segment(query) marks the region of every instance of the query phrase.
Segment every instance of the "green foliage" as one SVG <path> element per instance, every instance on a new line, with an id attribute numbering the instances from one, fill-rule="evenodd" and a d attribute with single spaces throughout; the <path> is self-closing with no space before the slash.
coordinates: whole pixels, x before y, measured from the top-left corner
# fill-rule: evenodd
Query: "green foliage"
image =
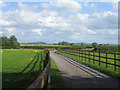
<path id="1" fill-rule="evenodd" d="M 54 45 L 67 45 L 70 46 L 68 45 L 73 46 L 76 45 L 74 43 L 70 43 L 65 41 L 61 41 L 63 42 L 54 43 Z"/>
<path id="2" fill-rule="evenodd" d="M 99 45 L 95 42 L 93 42 L 92 45 L 93 48 L 95 48 Z"/>
<path id="3" fill-rule="evenodd" d="M 11 38 L 4 37 L 0 37 L 0 47 L 1 45 L 3 49 L 7 49 L 12 48 L 16 49 L 20 47 L 20 46 L 19 42 L 18 42 L 16 37 L 14 36 L 9 37 Z"/>
<path id="4" fill-rule="evenodd" d="M 99 45 L 98 48 L 100 52 L 107 52 L 105 51 L 110 52 L 120 52 L 119 48 L 120 50 L 119 46 L 115 45 Z"/>

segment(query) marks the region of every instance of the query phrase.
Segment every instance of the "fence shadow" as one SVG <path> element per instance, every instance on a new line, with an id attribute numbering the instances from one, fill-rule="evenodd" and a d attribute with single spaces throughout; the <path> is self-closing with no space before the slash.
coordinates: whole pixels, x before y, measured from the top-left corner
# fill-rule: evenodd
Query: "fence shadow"
<path id="1" fill-rule="evenodd" d="M 114 88 L 112 89 L 116 88 L 120 88 L 119 87 L 120 84 L 116 81 L 116 82 L 110 78 L 101 78 L 97 79 L 93 78 L 89 77 L 91 78 L 85 78 L 78 76 L 63 76 L 64 80 L 66 83 L 65 84 L 67 88 Z"/>

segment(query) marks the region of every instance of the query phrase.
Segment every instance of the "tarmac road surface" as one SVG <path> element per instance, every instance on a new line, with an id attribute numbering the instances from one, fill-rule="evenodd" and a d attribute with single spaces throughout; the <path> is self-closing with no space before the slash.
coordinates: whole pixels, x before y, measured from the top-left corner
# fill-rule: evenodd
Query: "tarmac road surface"
<path id="1" fill-rule="evenodd" d="M 114 79 L 100 72 L 85 65 L 81 63 L 76 61 L 64 56 L 56 54 L 57 53 L 51 52 L 50 53 L 51 58 L 53 58 L 55 62 L 62 74 L 62 76 L 64 80 L 66 88 L 120 88 L 120 85 L 117 79 Z"/>

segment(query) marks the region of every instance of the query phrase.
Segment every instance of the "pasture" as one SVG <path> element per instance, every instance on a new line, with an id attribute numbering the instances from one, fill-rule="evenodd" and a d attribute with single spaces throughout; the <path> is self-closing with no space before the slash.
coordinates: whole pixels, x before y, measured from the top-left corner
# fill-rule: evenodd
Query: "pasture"
<path id="1" fill-rule="evenodd" d="M 33 80 L 32 74 L 31 73 L 35 72 L 42 70 L 43 65 L 42 61 L 44 60 L 44 54 L 43 50 L 26 49 L 25 49 L 5 49 L 1 51 L 4 51 L 0 53 L 2 53 L 2 72 L 3 76 L 2 77 L 3 81 L 2 79 L 3 88 L 26 88 Z M 34 79 L 36 78 L 35 76 Z"/>

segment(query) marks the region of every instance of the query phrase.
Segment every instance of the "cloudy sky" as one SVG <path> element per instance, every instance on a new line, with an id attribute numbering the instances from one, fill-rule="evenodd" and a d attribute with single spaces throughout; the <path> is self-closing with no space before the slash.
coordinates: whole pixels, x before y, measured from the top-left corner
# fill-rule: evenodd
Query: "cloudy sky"
<path id="1" fill-rule="evenodd" d="M 55 2 L 0 2 L 0 8 L 1 12 L 0 12 L 2 16 L 0 16 L 0 28 L 1 26 L 0 32 L 0 36 L 8 36 L 14 35 L 17 37 L 18 41 L 22 43 L 26 42 L 31 42 L 42 41 L 50 43 L 53 43 L 61 41 L 76 42 L 83 42 L 90 43 L 94 42 L 101 43 L 106 43 L 117 44 L 118 42 L 118 9 L 117 4 L 119 3 L 111 2 L 79 2 L 72 0 L 59 0 Z"/>

